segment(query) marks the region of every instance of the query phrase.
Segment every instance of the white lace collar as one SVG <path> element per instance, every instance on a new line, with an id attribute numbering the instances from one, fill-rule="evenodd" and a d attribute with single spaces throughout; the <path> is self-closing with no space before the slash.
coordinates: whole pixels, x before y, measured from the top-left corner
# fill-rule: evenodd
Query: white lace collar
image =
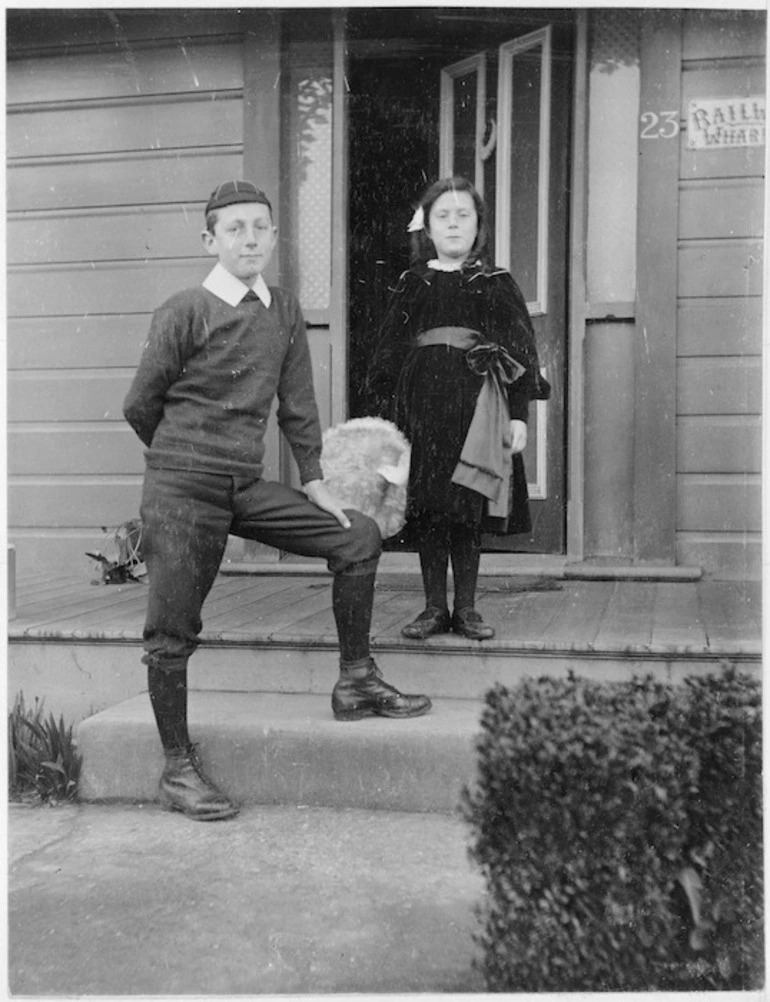
<path id="1" fill-rule="evenodd" d="M 460 271 L 465 263 L 466 262 L 450 263 L 444 263 L 437 259 L 434 259 L 427 262 L 427 266 L 432 269 L 438 271 L 449 272 Z"/>

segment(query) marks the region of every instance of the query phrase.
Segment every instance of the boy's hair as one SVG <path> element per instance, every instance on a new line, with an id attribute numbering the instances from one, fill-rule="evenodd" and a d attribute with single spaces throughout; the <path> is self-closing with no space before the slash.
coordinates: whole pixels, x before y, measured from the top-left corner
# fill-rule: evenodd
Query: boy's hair
<path id="1" fill-rule="evenodd" d="M 478 230 L 476 239 L 468 257 L 468 264 L 478 260 L 487 263 L 489 234 L 485 203 L 472 183 L 464 177 L 456 176 L 438 180 L 429 186 L 422 195 L 419 204 L 424 213 L 424 227 L 413 233 L 411 241 L 411 264 L 424 263 L 436 256 L 435 247 L 428 234 L 429 216 L 433 205 L 441 195 L 449 191 L 466 192 L 471 195 L 476 209 L 478 221 Z"/>
<path id="2" fill-rule="evenodd" d="M 219 211 L 217 208 L 206 213 L 205 222 L 206 230 L 213 235 L 216 223 L 219 217 Z"/>
<path id="3" fill-rule="evenodd" d="M 220 209 L 214 209 L 205 214 L 205 229 L 213 235 L 215 226 L 218 220 Z M 266 204 L 270 213 L 271 221 L 272 219 L 272 208 L 269 203 L 263 203 Z"/>

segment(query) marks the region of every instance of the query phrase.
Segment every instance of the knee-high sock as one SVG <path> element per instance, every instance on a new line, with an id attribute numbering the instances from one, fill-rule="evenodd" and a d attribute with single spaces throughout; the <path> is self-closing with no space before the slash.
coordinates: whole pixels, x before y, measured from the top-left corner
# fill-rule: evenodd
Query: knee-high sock
<path id="1" fill-rule="evenodd" d="M 340 648 L 340 661 L 344 664 L 350 664 L 368 659 L 370 651 L 370 632 L 374 593 L 375 574 L 339 574 L 334 577 L 332 593 L 332 603 Z"/>
<path id="2" fill-rule="evenodd" d="M 447 608 L 447 579 L 449 552 L 449 538 L 448 525 L 437 525 L 431 527 L 426 533 L 419 546 L 419 554 L 426 601 L 426 606 L 432 606 L 442 610 Z"/>
<path id="3" fill-rule="evenodd" d="M 481 544 L 480 532 L 473 526 L 458 525 L 452 526 L 450 537 L 450 550 L 454 580 L 454 609 L 459 610 L 474 606 L 480 560 Z"/>
<path id="4" fill-rule="evenodd" d="M 187 725 L 187 668 L 166 671 L 160 668 L 149 666 L 148 671 L 148 687 L 150 699 L 163 748 L 169 750 L 187 748 L 190 743 Z"/>

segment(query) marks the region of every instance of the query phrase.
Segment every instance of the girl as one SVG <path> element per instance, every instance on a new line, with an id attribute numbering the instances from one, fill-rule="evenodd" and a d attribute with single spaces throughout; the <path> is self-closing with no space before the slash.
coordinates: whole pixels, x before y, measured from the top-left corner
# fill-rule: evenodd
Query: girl
<path id="1" fill-rule="evenodd" d="M 488 263 L 485 203 L 468 180 L 457 177 L 437 181 L 424 193 L 409 229 L 412 234 L 412 266 L 401 275 L 385 313 L 367 383 L 372 412 L 393 419 L 412 445 L 405 537 L 415 542 L 420 558 L 427 608 L 401 632 L 413 640 L 452 630 L 471 639 L 489 639 L 495 634 L 474 607 L 483 530 L 507 534 L 531 531 L 525 475 L 521 453 L 526 446 L 529 399 L 547 399 L 551 388 L 540 374 L 534 334 L 524 298 L 509 272 Z M 454 609 L 450 618 L 447 600 L 447 573 L 450 558 L 454 577 Z"/>

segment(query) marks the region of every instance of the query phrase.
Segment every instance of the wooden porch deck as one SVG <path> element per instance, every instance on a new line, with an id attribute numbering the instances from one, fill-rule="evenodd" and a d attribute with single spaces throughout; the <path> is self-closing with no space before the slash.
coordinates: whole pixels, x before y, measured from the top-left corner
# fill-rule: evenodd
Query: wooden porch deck
<path id="1" fill-rule="evenodd" d="M 477 607 L 497 631 L 496 639 L 479 644 L 451 635 L 435 637 L 422 644 L 402 639 L 400 630 L 423 606 L 419 575 L 383 574 L 378 582 L 371 635 L 375 649 L 482 651 L 489 655 L 547 652 L 578 656 L 582 654 L 710 661 L 729 659 L 749 663 L 761 662 L 761 583 L 736 581 L 605 581 L 523 577 L 487 577 L 480 581 Z M 254 575 L 220 575 L 204 607 L 202 641 L 219 645 L 335 647 L 337 642 L 331 605 L 331 577 L 325 573 L 295 575 L 262 573 Z M 51 581 L 42 576 L 20 578 L 16 591 L 16 615 L 8 624 L 10 642 L 140 641 L 146 604 L 146 584 L 91 585 L 85 573 Z"/>

